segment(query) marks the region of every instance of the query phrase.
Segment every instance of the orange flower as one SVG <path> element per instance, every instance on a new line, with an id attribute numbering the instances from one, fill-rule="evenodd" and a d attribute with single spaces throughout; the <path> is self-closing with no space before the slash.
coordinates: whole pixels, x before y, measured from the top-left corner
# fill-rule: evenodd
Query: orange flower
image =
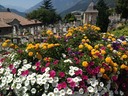
<path id="1" fill-rule="evenodd" d="M 88 62 L 87 61 L 83 61 L 82 64 L 82 66 L 87 67 L 88 66 Z"/>
<path id="2" fill-rule="evenodd" d="M 122 69 L 124 69 L 128 67 L 124 64 L 123 64 L 119 67 Z"/>
<path id="3" fill-rule="evenodd" d="M 100 68 L 100 73 L 105 73 L 105 69 L 104 68 Z"/>
<path id="4" fill-rule="evenodd" d="M 29 52 L 28 54 L 30 57 L 33 56 L 33 52 Z"/>
<path id="5" fill-rule="evenodd" d="M 106 57 L 105 61 L 107 62 L 105 63 L 111 63 L 112 61 L 111 57 Z"/>
<path id="6" fill-rule="evenodd" d="M 37 51 L 36 55 L 37 59 L 41 60 L 42 58 L 41 53 L 40 55 Z"/>
<path id="7" fill-rule="evenodd" d="M 110 79 L 107 74 L 103 74 L 102 78 L 103 77 L 105 79 L 110 80 Z"/>

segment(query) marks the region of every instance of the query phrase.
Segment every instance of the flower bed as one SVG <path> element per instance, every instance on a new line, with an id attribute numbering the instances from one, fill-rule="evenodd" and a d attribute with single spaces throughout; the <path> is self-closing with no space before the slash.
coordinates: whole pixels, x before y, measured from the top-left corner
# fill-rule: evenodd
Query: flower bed
<path id="1" fill-rule="evenodd" d="M 47 39 L 40 43 L 36 42 L 29 42 L 23 45 L 19 45 L 13 44 L 10 40 L 6 40 L 2 45 L 4 51 L 3 57 L 0 61 L 0 92 L 2 96 L 71 96 L 128 96 L 128 50 L 128 40 L 123 36 L 118 38 L 112 34 L 108 33 L 99 33 L 100 28 L 93 25 L 85 25 L 78 27 L 69 29 L 67 34 L 63 36 L 59 36 L 53 35 L 52 31 L 48 30 L 46 33 Z"/>

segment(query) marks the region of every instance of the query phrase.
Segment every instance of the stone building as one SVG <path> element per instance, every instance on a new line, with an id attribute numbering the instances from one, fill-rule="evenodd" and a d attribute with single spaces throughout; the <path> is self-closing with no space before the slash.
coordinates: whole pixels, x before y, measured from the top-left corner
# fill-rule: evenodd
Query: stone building
<path id="1" fill-rule="evenodd" d="M 87 23 L 95 25 L 96 23 L 96 19 L 98 15 L 98 11 L 95 7 L 95 5 L 93 1 L 93 0 L 92 1 L 89 5 L 84 13 L 83 20 L 83 24 L 89 24 Z"/>
<path id="2" fill-rule="evenodd" d="M 31 34 L 35 34 L 36 31 L 39 30 L 42 24 L 42 23 L 36 20 L 29 20 L 12 12 L 0 12 L 0 35 L 5 35 L 13 33 L 13 35 L 21 35 L 25 34 L 23 33 L 27 31 L 31 32 Z"/>

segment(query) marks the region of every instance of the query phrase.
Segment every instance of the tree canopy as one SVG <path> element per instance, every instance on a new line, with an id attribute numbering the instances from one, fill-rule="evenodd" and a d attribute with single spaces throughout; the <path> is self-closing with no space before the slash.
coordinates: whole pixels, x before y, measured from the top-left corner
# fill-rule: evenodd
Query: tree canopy
<path id="1" fill-rule="evenodd" d="M 117 0 L 116 7 L 116 12 L 120 14 L 121 14 L 121 18 L 123 18 L 128 19 L 128 0 Z"/>
<path id="2" fill-rule="evenodd" d="M 71 22 L 76 21 L 76 17 L 72 14 L 71 13 L 67 14 L 64 18 L 64 21 L 67 22 Z"/>
<path id="3" fill-rule="evenodd" d="M 104 1 L 105 0 L 99 0 L 96 6 L 96 7 L 98 11 L 98 15 L 96 25 L 101 28 L 101 32 L 106 32 L 108 27 L 109 21 L 109 16 L 110 14 L 108 10 L 109 9 Z"/>
<path id="4" fill-rule="evenodd" d="M 43 5 L 42 3 L 42 7 L 41 5 L 39 9 L 38 7 L 38 9 L 31 12 L 27 14 L 27 18 L 30 19 L 36 19 L 40 21 L 45 25 L 49 24 L 53 24 L 61 19 L 61 17 L 55 12 L 55 8 L 54 10 L 52 4 L 51 0 L 44 0 Z"/>

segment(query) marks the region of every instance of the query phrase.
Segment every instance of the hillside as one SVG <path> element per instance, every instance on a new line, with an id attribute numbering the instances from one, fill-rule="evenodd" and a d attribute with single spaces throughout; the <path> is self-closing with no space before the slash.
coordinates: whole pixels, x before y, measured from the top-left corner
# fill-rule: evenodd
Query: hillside
<path id="1" fill-rule="evenodd" d="M 62 13 L 61 11 L 61 16 L 63 16 L 71 12 L 76 10 L 85 11 L 90 3 L 92 1 L 90 0 L 80 0 L 78 3 L 68 9 L 63 11 Z M 110 7 L 114 7 L 115 5 L 115 0 L 105 0 L 106 4 Z M 95 4 L 99 1 L 97 0 L 93 0 Z"/>
<path id="2" fill-rule="evenodd" d="M 52 3 L 54 7 L 54 10 L 55 8 L 57 12 L 60 13 L 63 11 L 68 9 L 78 3 L 80 0 L 52 0 Z M 25 11 L 26 13 L 27 11 L 27 13 L 37 9 L 38 8 L 43 4 L 43 0 L 34 6 Z"/>
<path id="3" fill-rule="evenodd" d="M 20 12 L 15 9 L 10 9 L 10 11 L 15 13 L 21 16 L 25 17 L 25 13 L 24 12 Z M 0 6 L 0 12 L 7 12 L 7 8 L 1 5 Z"/>

